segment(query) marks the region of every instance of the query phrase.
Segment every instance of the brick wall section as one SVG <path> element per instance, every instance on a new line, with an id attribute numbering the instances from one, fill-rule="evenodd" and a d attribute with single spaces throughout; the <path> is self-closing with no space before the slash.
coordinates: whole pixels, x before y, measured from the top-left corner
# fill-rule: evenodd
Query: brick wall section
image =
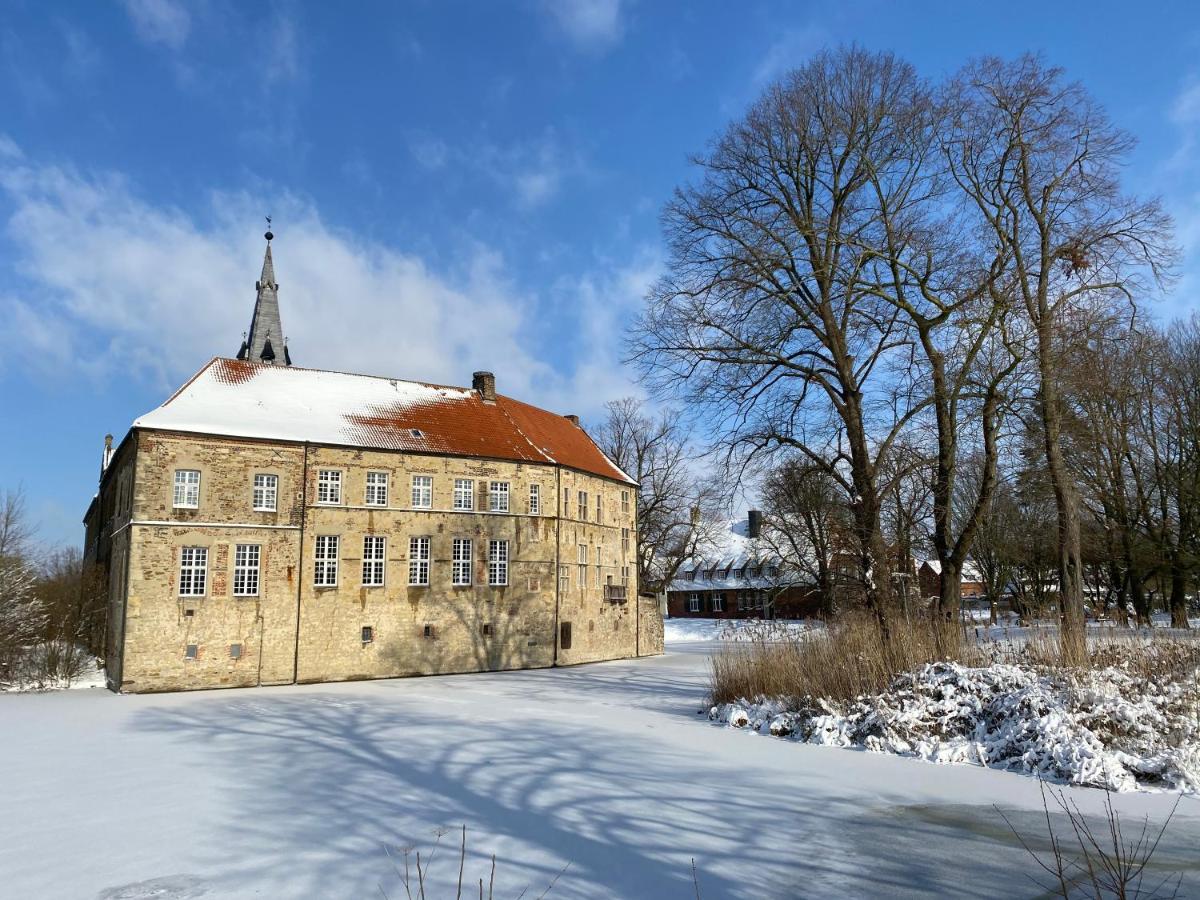
<path id="1" fill-rule="evenodd" d="M 131 525 L 121 531 L 128 546 L 128 585 L 110 577 L 111 606 L 125 617 L 113 640 L 124 644 L 110 665 L 110 686 L 127 692 L 339 680 L 551 666 L 663 652 L 657 604 L 638 605 L 634 556 L 636 492 L 631 486 L 551 465 L 249 441 L 159 432 L 134 432 L 128 453 Z M 233 597 L 233 550 L 239 542 L 261 546 L 260 589 L 257 597 Z M 208 548 L 208 590 L 202 598 L 178 596 L 179 554 L 184 547 Z M 314 550 L 320 535 L 339 537 L 338 579 L 335 586 L 314 585 Z M 363 586 L 363 537 L 385 537 L 385 585 Z M 174 473 L 179 468 L 202 472 L 198 509 L 173 509 Z M 409 538 L 431 538 L 430 585 L 409 586 Z M 451 545 L 455 536 L 473 540 L 472 586 L 451 585 Z M 279 477 L 277 512 L 255 512 L 250 501 L 256 472 Z M 509 541 L 508 585 L 488 585 L 488 541 Z M 341 504 L 317 504 L 317 473 L 324 468 L 342 472 Z M 365 503 L 367 472 L 387 473 L 388 504 L 380 509 Z M 458 477 L 475 480 L 475 512 L 453 511 L 453 484 Z M 414 509 L 410 499 L 414 474 L 433 478 L 432 509 Z M 509 513 L 487 512 L 490 481 L 509 483 Z M 624 603 L 606 593 L 606 583 L 621 584 L 622 564 L 631 572 Z M 588 547 L 587 587 L 579 586 L 578 545 Z M 99 507 L 117 491 L 117 477 L 105 477 Z M 541 511 L 529 513 L 530 484 L 539 485 Z M 588 519 L 581 518 L 577 500 L 580 490 L 589 493 Z M 570 647 L 557 646 L 565 621 L 571 629 Z M 629 529 L 629 549 L 622 548 L 622 528 Z M 372 628 L 372 641 L 363 642 L 363 626 Z M 120 541 L 109 538 L 107 545 L 115 555 Z M 567 579 L 560 584 L 559 566 L 567 566 Z M 622 508 L 621 491 L 628 491 L 628 507 Z M 570 501 L 562 518 L 564 488 Z"/>

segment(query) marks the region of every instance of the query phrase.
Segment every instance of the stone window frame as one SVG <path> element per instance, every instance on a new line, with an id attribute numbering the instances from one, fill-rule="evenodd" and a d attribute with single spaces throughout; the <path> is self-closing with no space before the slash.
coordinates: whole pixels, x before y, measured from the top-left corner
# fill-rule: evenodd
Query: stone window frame
<path id="1" fill-rule="evenodd" d="M 278 489 L 279 477 L 276 473 L 255 473 L 252 478 L 252 507 L 253 511 L 276 512 L 278 507 Z M 270 505 L 266 505 L 268 495 L 270 499 Z M 271 482 L 269 487 L 267 482 L 269 478 Z M 263 499 L 259 501 L 260 493 Z M 263 480 L 261 485 L 259 479 Z"/>
<path id="2" fill-rule="evenodd" d="M 622 586 L 628 587 L 630 575 L 630 565 L 621 565 L 621 582 Z"/>
<path id="3" fill-rule="evenodd" d="M 563 497 L 562 504 L 563 502 L 562 517 L 565 518 L 570 518 L 570 488 L 564 486 L 563 491 Z"/>
<path id="4" fill-rule="evenodd" d="M 630 491 L 624 488 L 621 492 L 621 509 L 622 515 L 628 517 L 630 510 Z"/>
<path id="5" fill-rule="evenodd" d="M 208 546 L 185 546 L 180 548 L 177 588 L 179 597 L 203 597 L 207 595 L 207 567 L 209 550 Z"/>
<path id="6" fill-rule="evenodd" d="M 415 509 L 433 509 L 433 477 L 429 475 L 422 475 L 416 474 L 411 476 L 411 507 Z"/>
<path id="7" fill-rule="evenodd" d="M 570 566 L 567 564 L 560 564 L 558 568 L 559 570 L 558 576 L 559 580 L 559 590 L 564 593 L 570 590 Z"/>
<path id="8" fill-rule="evenodd" d="M 374 534 L 368 534 L 363 536 L 362 573 L 362 587 L 384 587 L 386 580 L 386 536 Z"/>
<path id="9" fill-rule="evenodd" d="M 509 571 L 509 541 L 505 539 L 493 539 L 489 541 L 488 554 L 488 578 L 490 586 L 507 586 Z"/>
<path id="10" fill-rule="evenodd" d="M 602 494 L 598 491 L 595 496 L 596 504 L 596 517 L 595 521 L 601 525 L 603 520 L 602 515 Z"/>
<path id="11" fill-rule="evenodd" d="M 488 512 L 506 513 L 510 512 L 510 481 L 489 481 L 488 486 Z"/>
<path id="12" fill-rule="evenodd" d="M 452 569 L 451 585 L 457 587 L 470 587 L 473 583 L 473 538 L 455 537 L 452 540 L 452 551 L 451 555 Z"/>
<path id="13" fill-rule="evenodd" d="M 390 476 L 386 470 L 378 470 L 372 469 L 365 472 L 364 499 L 364 505 L 375 507 L 387 507 L 389 502 Z M 382 484 L 378 483 L 378 479 L 382 479 Z M 373 483 L 373 477 L 377 480 Z"/>
<path id="14" fill-rule="evenodd" d="M 452 508 L 456 511 L 475 511 L 475 480 L 467 478 L 455 478 L 454 485 Z"/>
<path id="15" fill-rule="evenodd" d="M 578 557 L 579 587 L 581 591 L 587 590 L 587 571 L 589 560 L 587 544 L 578 544 Z"/>
<path id="16" fill-rule="evenodd" d="M 360 634 L 361 642 L 364 647 L 369 644 L 374 642 L 375 637 L 374 632 L 374 627 L 370 625 L 365 625 L 360 627 Z"/>
<path id="17" fill-rule="evenodd" d="M 340 558 L 340 535 L 332 534 L 315 534 L 313 555 L 314 563 L 313 586 L 319 588 L 338 587 L 338 573 Z"/>
<path id="18" fill-rule="evenodd" d="M 577 508 L 578 518 L 582 521 L 588 521 L 588 492 L 584 491 L 577 491 Z"/>
<path id="19" fill-rule="evenodd" d="M 430 583 L 432 537 L 424 535 L 410 536 L 409 545 L 409 586 L 418 587 L 428 587 Z M 421 579 L 422 572 L 424 577 Z"/>
<path id="20" fill-rule="evenodd" d="M 528 511 L 529 515 L 541 515 L 540 492 L 540 484 L 534 483 L 529 485 Z"/>
<path id="21" fill-rule="evenodd" d="M 261 578 L 261 544 L 237 543 L 234 548 L 234 561 L 232 585 L 232 592 L 234 597 L 259 597 Z M 248 589 L 251 582 L 253 589 Z"/>
<path id="22" fill-rule="evenodd" d="M 173 499 L 172 508 L 179 509 L 198 509 L 200 500 L 201 471 L 196 469 L 175 469 L 173 483 Z M 193 480 L 190 476 L 194 476 Z"/>
<path id="23" fill-rule="evenodd" d="M 336 468 L 323 468 L 318 470 L 316 498 L 316 504 L 324 506 L 342 506 L 342 501 L 344 482 L 344 470 Z M 326 490 L 326 498 L 322 499 L 322 488 Z M 336 498 L 334 495 L 336 488 Z"/>

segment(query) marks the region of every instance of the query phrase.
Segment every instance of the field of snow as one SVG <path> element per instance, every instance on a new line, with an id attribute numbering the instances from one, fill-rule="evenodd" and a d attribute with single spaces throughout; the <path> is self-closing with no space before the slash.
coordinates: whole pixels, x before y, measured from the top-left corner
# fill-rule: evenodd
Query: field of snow
<path id="1" fill-rule="evenodd" d="M 994 807 L 995 803 L 1043 848 L 1041 796 L 1034 778 L 976 767 L 944 766 L 894 756 L 771 740 L 709 723 L 704 695 L 710 644 L 683 646 L 659 658 L 540 671 L 161 695 L 117 696 L 102 690 L 0 695 L 0 804 L 0 897 L 123 900 L 268 897 L 366 898 L 406 896 L 382 847 L 432 846 L 436 828 L 469 827 L 466 881 L 474 885 L 497 854 L 497 897 L 536 896 L 569 863 L 548 898 L 694 898 L 690 859 L 695 859 L 704 900 L 731 897 L 1035 897 L 1041 892 L 1024 877 L 1030 863 Z M 1180 897 L 1200 894 L 1200 799 L 1186 796 L 1156 859 L 1162 868 L 1186 872 Z M 1113 801 L 1127 821 L 1162 821 L 1175 797 L 1165 794 L 1114 794 Z M 453 896 L 458 863 L 451 830 L 433 862 L 430 897 Z M 1099 813 L 1105 796 L 1092 788 L 1067 791 L 1088 815 Z"/>
<path id="2" fill-rule="evenodd" d="M 678 643 L 704 641 L 741 641 L 759 639 L 785 639 L 803 634 L 819 626 L 813 622 L 776 620 L 770 621 L 700 618 L 669 618 L 664 621 L 664 640 L 668 643 Z"/>

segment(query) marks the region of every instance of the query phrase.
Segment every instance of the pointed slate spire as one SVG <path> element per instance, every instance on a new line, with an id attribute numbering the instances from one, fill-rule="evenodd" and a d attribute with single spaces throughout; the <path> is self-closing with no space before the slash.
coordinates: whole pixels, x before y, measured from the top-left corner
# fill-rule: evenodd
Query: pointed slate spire
<path id="1" fill-rule="evenodd" d="M 256 283 L 257 296 L 248 336 L 245 342 L 246 350 L 244 357 L 239 352 L 239 357 L 275 365 L 276 356 L 270 342 L 270 335 L 274 334 L 278 338 L 283 334 L 278 301 L 278 285 L 275 281 L 271 244 L 274 235 L 268 230 L 265 235 L 267 242 L 260 279 Z M 284 365 L 290 365 L 290 358 L 285 354 Z"/>

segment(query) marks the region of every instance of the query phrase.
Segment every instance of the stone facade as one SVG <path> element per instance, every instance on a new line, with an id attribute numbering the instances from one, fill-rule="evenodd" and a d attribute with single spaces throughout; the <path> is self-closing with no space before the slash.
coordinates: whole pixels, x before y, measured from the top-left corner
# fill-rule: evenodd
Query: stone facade
<path id="1" fill-rule="evenodd" d="M 635 560 L 636 494 L 634 486 L 562 465 L 199 435 L 135 428 L 116 451 L 88 515 L 88 554 L 109 569 L 110 630 L 109 687 L 132 692 L 327 681 L 566 665 L 662 652 L 662 623 L 656 602 L 638 603 Z M 252 593 L 234 590 L 238 546 L 258 549 L 257 589 Z M 181 595 L 181 564 L 204 551 L 204 593 Z M 429 538 L 428 584 L 412 584 L 411 539 Z M 200 472 L 194 508 L 175 505 L 176 471 Z M 255 475 L 276 477 L 275 509 L 254 509 Z M 321 502 L 322 471 L 338 473 L 339 502 Z M 455 509 L 455 483 L 473 481 L 473 510 Z M 507 484 L 507 511 L 489 511 L 489 485 Z M 507 542 L 507 576 L 488 559 L 493 542 Z M 414 476 L 431 479 L 429 504 L 415 503 Z M 364 573 L 364 539 L 369 537 L 383 559 Z M 386 502 L 368 503 L 368 472 L 375 490 L 386 484 Z M 470 540 L 470 561 L 454 565 L 456 538 L 460 558 Z"/>

